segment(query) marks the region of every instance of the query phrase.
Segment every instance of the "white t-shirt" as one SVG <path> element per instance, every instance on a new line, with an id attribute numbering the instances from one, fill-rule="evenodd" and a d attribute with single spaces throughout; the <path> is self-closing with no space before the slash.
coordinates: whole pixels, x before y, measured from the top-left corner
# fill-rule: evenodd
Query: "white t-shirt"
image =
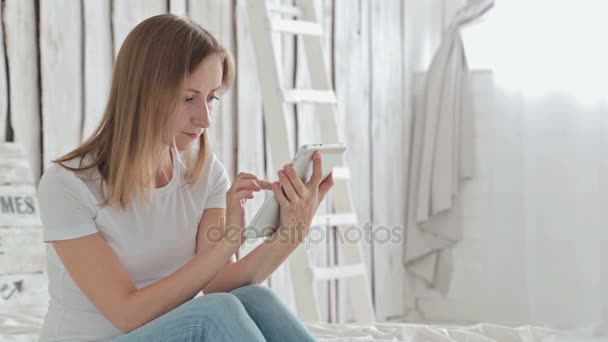
<path id="1" fill-rule="evenodd" d="M 109 206 L 99 207 L 103 200 L 100 190 L 100 173 L 96 170 L 77 174 L 53 163 L 44 173 L 38 186 L 38 197 L 43 229 L 44 242 L 76 238 L 100 232 L 138 288 L 143 287 L 169 275 L 191 260 L 195 254 L 197 227 L 205 208 L 225 208 L 225 197 L 231 183 L 223 166 L 215 156 L 209 159 L 203 176 L 192 186 L 186 188 L 185 167 L 176 159 L 177 153 L 173 152 L 174 173 L 169 183 L 163 187 L 152 189 L 151 201 L 136 200 L 124 212 Z M 52 244 L 48 243 L 46 247 L 49 283 L 50 302 L 39 341 L 106 341 L 123 333 L 101 314 L 94 305 L 79 289 L 56 254 Z M 76 161 L 69 161 L 68 166 L 76 165 Z"/>

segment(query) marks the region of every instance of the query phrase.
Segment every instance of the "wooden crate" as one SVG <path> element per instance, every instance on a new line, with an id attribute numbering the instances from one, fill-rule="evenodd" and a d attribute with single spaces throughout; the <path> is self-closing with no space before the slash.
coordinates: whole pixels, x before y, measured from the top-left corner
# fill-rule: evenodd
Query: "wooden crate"
<path id="1" fill-rule="evenodd" d="M 33 178 L 25 150 L 21 145 L 13 143 L 1 143 L 0 148 L 0 310 L 16 313 L 25 313 L 45 307 L 48 302 L 48 282 L 46 272 L 46 258 L 42 234 L 42 226 Z"/>
<path id="2" fill-rule="evenodd" d="M 48 279 L 46 273 L 39 272 L 37 273 L 5 274 L 0 274 L 0 311 L 15 313 L 21 313 L 38 312 L 44 309 L 48 304 L 49 299 L 48 288 Z"/>

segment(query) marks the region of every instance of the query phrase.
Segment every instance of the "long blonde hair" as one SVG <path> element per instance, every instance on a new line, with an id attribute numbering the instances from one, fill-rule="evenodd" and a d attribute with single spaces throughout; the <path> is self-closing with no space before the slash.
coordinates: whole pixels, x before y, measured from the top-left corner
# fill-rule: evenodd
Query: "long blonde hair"
<path id="1" fill-rule="evenodd" d="M 167 148 L 162 141 L 170 115 L 180 103 L 183 80 L 206 58 L 212 55 L 218 56 L 222 64 L 222 90 L 229 89 L 234 79 L 234 61 L 230 53 L 207 31 L 190 19 L 168 14 L 162 14 L 144 20 L 129 33 L 121 47 L 114 65 L 110 93 L 102 119 L 92 136 L 76 149 L 53 161 L 74 172 L 97 168 L 108 188 L 104 204 L 118 203 L 120 208 L 125 209 L 137 195 L 146 194 L 154 184 L 157 171 L 165 167 Z M 202 174 L 210 155 L 208 133 L 204 132 L 199 139 L 200 147 L 195 161 L 187 166 L 187 184 L 193 184 Z M 81 158 L 79 167 L 68 167 L 64 162 L 90 154 L 92 158 L 89 164 L 83 165 Z M 191 146 L 187 154 L 193 155 Z"/>

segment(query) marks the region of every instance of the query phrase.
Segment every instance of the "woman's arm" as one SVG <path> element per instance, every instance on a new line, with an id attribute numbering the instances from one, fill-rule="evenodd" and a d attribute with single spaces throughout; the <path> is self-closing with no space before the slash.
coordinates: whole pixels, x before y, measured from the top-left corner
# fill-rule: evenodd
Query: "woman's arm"
<path id="1" fill-rule="evenodd" d="M 197 255 L 203 251 L 214 248 L 217 243 L 213 230 L 216 230 L 219 223 L 221 226 L 222 219 L 226 214 L 226 210 L 221 208 L 210 208 L 205 210 L 198 227 L 196 250 Z M 231 257 L 222 269 L 202 290 L 203 293 L 222 292 L 227 292 L 233 289 L 250 283 L 246 272 L 234 272 L 234 267 L 237 263 Z M 224 227 L 219 228 L 224 230 Z"/>
<path id="2" fill-rule="evenodd" d="M 83 237 L 53 242 L 53 246 L 74 281 L 87 297 L 93 302 L 103 315 L 122 331 L 129 332 L 166 313 L 192 298 L 215 277 L 236 249 L 234 245 L 219 243 L 195 256 L 192 260 L 170 275 L 148 286 L 138 289 L 114 253 L 100 234 L 98 233 Z"/>
<path id="3" fill-rule="evenodd" d="M 278 171 L 279 182 L 273 184 L 273 192 L 280 206 L 280 225 L 270 238 L 243 259 L 246 268 L 252 268 L 256 271 L 253 277 L 253 282 L 257 283 L 263 281 L 273 273 L 307 236 L 314 216 L 320 204 L 333 185 L 333 178 L 331 172 L 326 179 L 322 180 L 322 168 L 321 155 L 318 151 L 313 154 L 313 171 L 311 179 L 305 184 L 299 177 L 290 163 Z"/>
<path id="4" fill-rule="evenodd" d="M 205 210 L 203 216 L 204 226 L 213 223 L 218 226 L 215 243 L 197 252 L 193 259 L 170 275 L 139 290 L 110 247 L 99 233 L 73 239 L 54 241 L 53 246 L 62 262 L 77 285 L 107 319 L 123 332 L 129 332 L 168 312 L 191 299 L 211 282 L 229 261 L 240 245 L 241 230 L 226 230 L 225 227 L 243 226 L 244 214 L 242 204 L 246 198 L 251 198 L 253 192 L 261 190 L 254 176 L 246 174 L 240 174 L 226 195 L 228 211 L 225 216 L 210 209 Z"/>
<path id="5" fill-rule="evenodd" d="M 240 268 L 234 272 L 246 272 L 250 270 L 248 275 L 250 279 L 250 283 L 257 284 L 261 283 L 267 279 L 271 274 L 275 272 L 278 268 L 300 244 L 297 240 L 291 239 L 290 236 L 305 233 L 301 230 L 297 233 L 292 230 L 286 234 L 280 233 L 280 230 L 288 228 L 282 227 L 273 235 L 236 263 L 235 268 Z M 274 236 L 282 236 L 279 238 L 274 238 Z"/>
<path id="6" fill-rule="evenodd" d="M 272 184 L 263 180 L 259 180 L 256 176 L 248 173 L 241 172 L 237 175 L 233 184 L 226 194 L 226 209 L 220 208 L 207 208 L 204 212 L 198 227 L 196 250 L 197 254 L 213 248 L 218 242 L 218 231 L 225 232 L 225 240 L 236 246 L 235 251 L 245 241 L 242 236 L 242 232 L 245 226 L 245 209 L 244 205 L 246 200 L 253 198 L 253 191 L 272 190 Z M 243 270 L 238 262 L 228 260 L 223 269 L 201 290 L 205 293 L 218 292 L 226 292 L 251 283 L 248 270 Z"/>
<path id="7" fill-rule="evenodd" d="M 243 286 L 262 282 L 275 271 L 294 250 L 298 246 L 299 242 L 292 242 L 286 243 L 285 235 L 281 241 L 271 237 L 243 258 L 235 262 L 231 260 L 227 262 L 229 263 L 201 290 L 205 293 L 222 292 L 227 292 Z M 197 240 L 197 252 L 213 248 L 215 244 L 211 230 L 216 228 L 215 222 L 220 222 L 220 217 L 224 217 L 225 209 L 213 208 L 215 209 L 206 209 L 200 224 Z M 278 231 L 274 236 L 280 236 L 285 234 L 277 235 Z M 244 243 L 243 239 L 240 244 Z"/>
<path id="8" fill-rule="evenodd" d="M 228 291 L 245 285 L 263 282 L 279 267 L 304 239 L 308 233 L 312 219 L 318 207 L 327 193 L 333 185 L 333 179 L 331 175 L 321 182 L 322 172 L 322 165 L 318 152 L 313 159 L 314 168 L 311 180 L 306 185 L 301 181 L 292 168 L 287 167 L 279 172 L 279 178 L 285 192 L 277 184 L 272 188 L 281 206 L 281 226 L 264 242 L 243 258 L 226 266 L 207 286 L 203 291 L 207 293 Z M 203 238 L 199 234 L 199 244 L 204 245 L 210 244 L 203 236 L 211 234 L 202 234 Z"/>

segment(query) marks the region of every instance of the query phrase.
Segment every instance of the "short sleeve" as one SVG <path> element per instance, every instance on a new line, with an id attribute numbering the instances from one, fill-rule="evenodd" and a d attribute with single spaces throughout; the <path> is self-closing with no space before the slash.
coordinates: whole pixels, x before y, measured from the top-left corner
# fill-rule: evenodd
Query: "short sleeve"
<path id="1" fill-rule="evenodd" d="M 209 188 L 208 195 L 206 200 L 205 209 L 210 208 L 226 208 L 226 192 L 230 189 L 231 183 L 223 164 L 214 156 L 212 159 L 209 181 Z"/>
<path id="2" fill-rule="evenodd" d="M 99 232 L 94 221 L 94 205 L 90 199 L 85 196 L 88 189 L 81 179 L 76 176 L 73 172 L 55 164 L 45 171 L 39 183 L 37 194 L 41 219 L 43 226 L 43 241 L 46 242 L 71 239 L 93 234 Z"/>

